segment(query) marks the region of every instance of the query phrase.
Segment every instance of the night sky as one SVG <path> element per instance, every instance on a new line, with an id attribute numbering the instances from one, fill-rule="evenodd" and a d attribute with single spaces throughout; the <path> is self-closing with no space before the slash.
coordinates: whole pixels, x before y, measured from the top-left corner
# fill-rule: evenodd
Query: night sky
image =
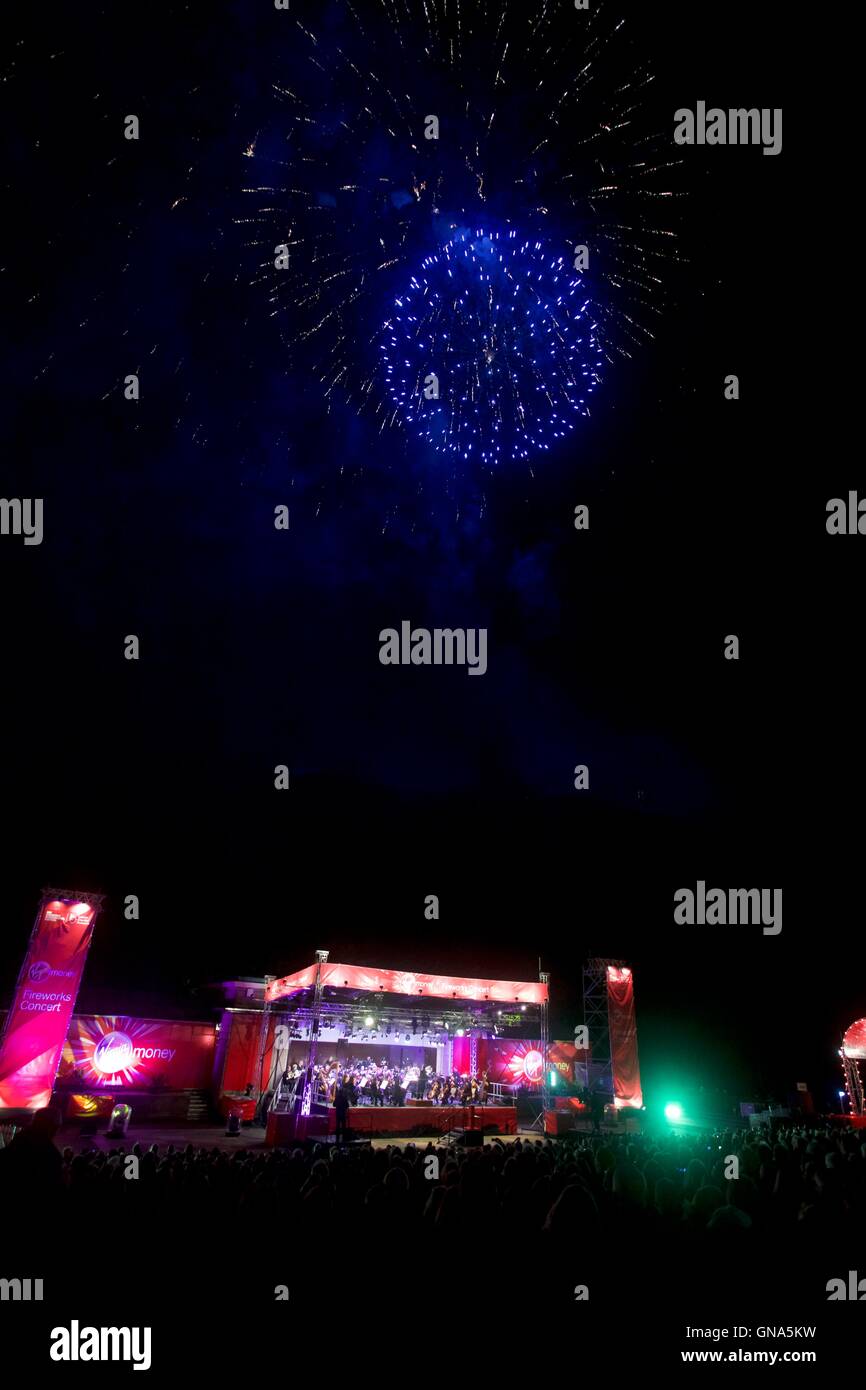
<path id="1" fill-rule="evenodd" d="M 807 1079 L 821 1105 L 838 1078 L 834 1055 L 842 1031 L 866 1010 L 856 828 L 848 816 L 863 771 L 856 672 L 859 539 L 827 537 L 824 504 L 858 485 L 849 453 L 827 449 L 815 379 L 820 307 L 791 235 L 800 127 L 782 89 L 777 49 L 782 4 L 729 6 L 624 5 L 635 49 L 656 71 L 648 118 L 672 134 L 674 110 L 694 103 L 785 108 L 784 151 L 774 159 L 748 148 L 676 149 L 678 256 L 650 342 L 610 368 L 586 421 L 529 469 L 450 477 L 424 446 L 324 392 L 307 353 L 288 350 L 289 308 L 273 315 L 248 230 L 249 144 L 275 121 L 271 83 L 298 63 L 295 15 L 328 25 L 331 5 L 294 3 L 289 17 L 252 0 L 240 5 L 163 4 L 131 21 L 124 7 L 65 7 L 9 44 L 2 88 L 5 193 L 2 495 L 45 498 L 44 544 L 2 537 L 6 914 L 0 980 L 7 1001 L 42 885 L 107 892 L 79 1006 L 160 992 L 195 1011 L 210 980 L 300 968 L 318 947 L 358 963 L 517 977 L 552 971 L 554 1034 L 568 1037 L 580 1016 L 580 963 L 593 953 L 631 962 L 646 1092 L 721 1086 L 733 1100 L 782 1096 Z M 380 666 L 378 632 L 406 618 L 424 626 L 488 627 L 488 674 Z M 675 927 L 672 893 L 702 878 L 715 887 L 783 887 L 784 929 Z M 489 173 L 498 215 L 509 215 L 505 147 Z M 125 894 L 141 896 L 141 921 L 122 920 Z M 572 790 L 575 764 L 590 765 L 590 792 Z M 140 374 L 141 401 L 124 401 L 123 378 Z M 740 375 L 741 400 L 722 399 L 726 373 Z M 740 661 L 722 659 L 725 634 L 740 635 Z M 140 141 L 122 139 L 126 113 L 140 115 Z M 424 921 L 424 897 L 441 897 L 440 923 Z M 290 766 L 291 790 L 273 790 L 273 767 Z M 291 507 L 290 532 L 273 530 L 276 505 Z M 590 531 L 573 530 L 576 504 L 590 506 Z M 141 637 L 141 660 L 123 660 L 128 633 Z"/>

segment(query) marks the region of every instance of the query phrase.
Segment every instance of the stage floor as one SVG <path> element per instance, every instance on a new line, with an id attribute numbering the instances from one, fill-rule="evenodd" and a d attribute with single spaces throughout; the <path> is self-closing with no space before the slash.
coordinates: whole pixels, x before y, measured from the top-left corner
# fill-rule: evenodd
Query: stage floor
<path id="1" fill-rule="evenodd" d="M 79 1122 L 65 1124 L 54 1140 L 59 1148 L 71 1147 L 76 1154 L 93 1148 L 107 1153 L 114 1148 L 122 1148 L 129 1151 L 136 1142 L 145 1148 L 156 1142 L 163 1151 L 170 1143 L 181 1149 L 191 1142 L 196 1148 L 217 1149 L 229 1153 L 241 1150 L 259 1151 L 266 1149 L 266 1130 L 262 1127 L 244 1124 L 238 1136 L 226 1136 L 224 1124 L 190 1122 L 179 1124 L 168 1121 L 147 1121 L 137 1124 L 133 1121 L 125 1142 L 107 1137 L 104 1126 L 95 1136 L 81 1136 Z M 402 1147 L 411 1143 L 426 1143 L 426 1139 L 391 1135 L 381 1138 L 363 1138 L 377 1149 L 391 1145 Z M 512 1135 L 485 1136 L 485 1143 L 498 1137 L 510 1144 L 516 1139 L 541 1141 L 542 1137 L 537 1131 L 523 1131 Z"/>
<path id="2" fill-rule="evenodd" d="M 414 1134 L 435 1137 L 456 1129 L 481 1131 L 487 1129 L 503 1135 L 514 1135 L 517 1131 L 517 1113 L 515 1107 L 471 1106 L 360 1106 L 351 1108 L 348 1114 L 348 1127 L 354 1136 Z M 295 1117 L 290 1113 L 272 1113 L 268 1117 L 267 1142 L 271 1144 L 290 1143 L 295 1137 Z M 336 1112 L 332 1107 L 317 1107 L 308 1118 L 306 1133 L 308 1137 L 317 1137 L 336 1133 Z"/>

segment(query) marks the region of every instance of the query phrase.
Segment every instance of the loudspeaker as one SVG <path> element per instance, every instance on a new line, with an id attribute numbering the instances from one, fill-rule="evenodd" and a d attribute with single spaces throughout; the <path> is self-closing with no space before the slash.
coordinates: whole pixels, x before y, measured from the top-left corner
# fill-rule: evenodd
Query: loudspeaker
<path id="1" fill-rule="evenodd" d="M 476 1147 L 483 1146 L 483 1133 L 479 1130 L 467 1130 L 459 1137 L 458 1143 L 465 1147 Z"/>

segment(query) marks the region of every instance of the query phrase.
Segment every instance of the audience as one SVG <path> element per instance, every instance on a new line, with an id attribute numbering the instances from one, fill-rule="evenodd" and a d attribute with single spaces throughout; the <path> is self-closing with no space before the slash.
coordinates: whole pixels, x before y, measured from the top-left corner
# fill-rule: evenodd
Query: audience
<path id="1" fill-rule="evenodd" d="M 289 1239 L 304 1249 L 342 1249 L 347 1241 L 371 1240 L 382 1255 L 394 1239 L 411 1244 L 426 1234 L 452 1236 L 476 1257 L 488 1236 L 526 1250 L 531 1239 L 559 1252 L 600 1253 L 725 1247 L 747 1259 L 749 1251 L 840 1238 L 866 1249 L 866 1132 L 833 1127 L 707 1133 L 584 1134 L 548 1139 L 487 1140 L 483 1147 L 465 1149 L 436 1142 L 346 1147 L 310 1142 L 285 1149 L 224 1149 L 134 1141 L 118 1145 L 104 1139 L 78 1153 L 54 1146 L 55 1116 L 41 1114 L 0 1153 L 0 1199 L 6 1212 L 19 1208 L 31 1227 L 34 1212 L 44 1212 L 55 1232 L 65 1220 L 71 1231 L 121 1230 L 129 1240 L 181 1229 L 189 1236 L 228 1231 L 268 1232 L 271 1240 Z M 727 1178 L 733 1155 L 740 1175 Z"/>

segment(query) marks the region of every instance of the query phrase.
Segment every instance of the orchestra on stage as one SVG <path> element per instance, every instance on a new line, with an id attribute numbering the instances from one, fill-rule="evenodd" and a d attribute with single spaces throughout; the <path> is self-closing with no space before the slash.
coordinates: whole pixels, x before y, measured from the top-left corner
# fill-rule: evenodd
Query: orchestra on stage
<path id="1" fill-rule="evenodd" d="M 336 1105 L 339 1093 L 341 1102 L 351 1105 L 401 1106 L 410 1101 L 423 1101 L 436 1105 L 482 1105 L 487 1104 L 490 1090 L 487 1072 L 477 1076 L 461 1075 L 455 1071 L 446 1076 L 435 1074 L 431 1066 L 413 1065 L 390 1067 L 384 1059 L 378 1064 L 371 1058 L 341 1062 L 331 1058 L 313 1068 L 313 1099 Z M 283 1080 L 283 1090 L 295 1090 L 307 1070 L 297 1063 L 288 1069 Z"/>

